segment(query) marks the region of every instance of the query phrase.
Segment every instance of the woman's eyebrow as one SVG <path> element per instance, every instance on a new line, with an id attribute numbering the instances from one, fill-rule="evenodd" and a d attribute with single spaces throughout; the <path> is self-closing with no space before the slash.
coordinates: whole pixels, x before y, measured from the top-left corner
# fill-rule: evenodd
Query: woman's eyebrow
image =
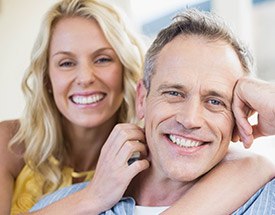
<path id="1" fill-rule="evenodd" d="M 95 55 L 101 52 L 106 51 L 114 52 L 114 53 L 116 52 L 112 49 L 114 48 L 108 47 L 103 47 L 105 48 L 100 48 L 93 52 L 94 55 L 95 53 Z M 52 57 L 53 57 L 57 55 L 67 55 L 72 56 L 74 55 L 73 52 L 69 51 L 58 51 L 51 56 Z"/>

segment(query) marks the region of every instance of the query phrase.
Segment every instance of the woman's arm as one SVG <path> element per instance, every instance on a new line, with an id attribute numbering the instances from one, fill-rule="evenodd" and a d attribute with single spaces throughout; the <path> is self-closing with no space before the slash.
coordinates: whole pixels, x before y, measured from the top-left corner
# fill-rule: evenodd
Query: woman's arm
<path id="1" fill-rule="evenodd" d="M 10 214 L 11 203 L 12 201 L 13 188 L 14 182 L 16 177 L 23 167 L 24 164 L 23 159 L 11 152 L 8 148 L 9 142 L 15 133 L 18 125 L 18 121 L 6 121 L 0 123 L 0 164 L 1 162 L 0 169 L 0 182 L 1 186 L 0 193 L 0 202 L 1 214 Z M 15 149 L 16 151 L 21 149 Z"/>
<path id="2" fill-rule="evenodd" d="M 119 201 L 133 177 L 141 171 L 149 167 L 149 162 L 143 158 L 147 156 L 146 144 L 141 143 L 145 141 L 143 130 L 137 126 L 132 124 L 120 124 L 115 126 L 109 137 L 103 147 L 96 168 L 94 177 L 85 188 L 66 197 L 36 212 L 32 212 L 31 214 L 69 214 L 73 211 L 77 211 L 80 214 L 98 214 L 109 209 Z M 142 156 L 140 160 L 128 165 L 128 161 L 133 153 L 137 151 L 140 152 Z M 40 205 L 47 205 L 47 203 L 43 204 Z"/>
<path id="3" fill-rule="evenodd" d="M 260 188 L 274 177 L 275 177 L 275 166 L 265 158 L 259 155 L 245 152 L 238 152 L 231 150 L 223 161 L 199 180 L 185 195 L 162 214 L 168 215 L 169 214 L 212 214 L 210 215 L 230 214 L 240 207 Z"/>

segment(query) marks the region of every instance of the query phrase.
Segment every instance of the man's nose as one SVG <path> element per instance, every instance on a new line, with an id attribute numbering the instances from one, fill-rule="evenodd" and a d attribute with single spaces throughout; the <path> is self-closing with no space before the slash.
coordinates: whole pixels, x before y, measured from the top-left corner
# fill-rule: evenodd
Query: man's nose
<path id="1" fill-rule="evenodd" d="M 182 124 L 183 127 L 187 129 L 199 129 L 202 127 L 204 119 L 203 114 L 203 106 L 199 98 L 196 98 L 192 99 L 188 100 L 190 101 L 185 101 L 185 102 L 181 108 L 182 109 L 178 110 L 176 117 L 177 122 L 181 124 Z"/>
<path id="2" fill-rule="evenodd" d="M 82 65 L 78 68 L 76 81 L 78 85 L 85 86 L 87 86 L 91 84 L 95 81 L 96 77 L 95 74 L 95 70 L 92 66 L 88 64 L 83 64 L 85 65 Z"/>

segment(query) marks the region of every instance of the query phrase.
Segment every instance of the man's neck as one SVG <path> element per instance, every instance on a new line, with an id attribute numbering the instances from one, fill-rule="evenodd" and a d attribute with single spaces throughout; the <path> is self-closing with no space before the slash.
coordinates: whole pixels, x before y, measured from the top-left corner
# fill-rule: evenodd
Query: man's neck
<path id="1" fill-rule="evenodd" d="M 137 176 L 133 180 L 130 185 L 130 187 L 125 195 L 132 196 L 135 200 L 137 205 L 146 206 L 170 206 L 186 193 L 194 184 L 197 181 L 188 182 L 184 182 L 174 181 L 166 177 L 161 177 L 155 172 L 150 168 L 142 172 Z"/>

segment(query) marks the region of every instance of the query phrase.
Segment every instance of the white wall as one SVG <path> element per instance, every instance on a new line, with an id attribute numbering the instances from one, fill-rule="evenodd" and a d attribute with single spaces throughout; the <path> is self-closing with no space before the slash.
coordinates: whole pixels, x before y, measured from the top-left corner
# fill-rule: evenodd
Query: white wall
<path id="1" fill-rule="evenodd" d="M 275 81 L 275 30 L 274 26 L 275 20 L 275 1 L 263 2 L 252 6 L 252 0 L 212 0 L 213 7 L 214 11 L 224 18 L 232 25 L 234 29 L 239 35 L 253 50 L 255 57 L 257 68 L 257 74 L 259 78 L 270 81 L 271 80 Z"/>
<path id="2" fill-rule="evenodd" d="M 263 79 L 275 81 L 275 25 L 274 27 L 275 19 L 275 0 L 270 2 L 263 3 L 256 6 L 253 11 L 254 25 L 254 30 L 253 32 L 255 44 L 255 52 L 257 60 L 258 76 Z"/>
<path id="3" fill-rule="evenodd" d="M 233 30 L 238 36 L 240 38 L 244 41 L 249 44 L 250 47 L 254 47 L 254 43 L 252 31 L 253 27 L 253 20 L 252 15 L 253 9 L 252 0 L 212 0 L 212 10 L 220 16 L 227 21 L 232 28 Z"/>
<path id="4" fill-rule="evenodd" d="M 0 98 L 1 102 L 0 113 L 0 121 L 5 119 L 16 118 L 21 115 L 24 105 L 24 100 L 21 91 L 21 80 L 24 72 L 29 62 L 30 53 L 40 25 L 41 18 L 44 13 L 56 0 L 1 0 L 0 11 Z"/>

